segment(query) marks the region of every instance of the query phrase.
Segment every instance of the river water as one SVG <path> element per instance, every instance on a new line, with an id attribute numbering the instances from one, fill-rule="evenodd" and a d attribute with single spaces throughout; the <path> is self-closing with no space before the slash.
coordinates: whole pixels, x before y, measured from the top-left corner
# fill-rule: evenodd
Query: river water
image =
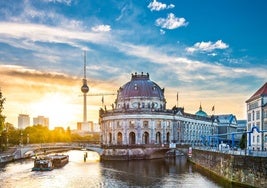
<path id="1" fill-rule="evenodd" d="M 69 155 L 69 163 L 62 168 L 44 172 L 31 171 L 33 164 L 33 160 L 29 159 L 15 162 L 0 166 L 0 187 L 3 188 L 64 188 L 73 188 L 116 187 L 165 187 L 169 188 L 176 187 L 189 188 L 193 187 L 202 188 L 212 188 L 221 187 L 221 186 L 196 170 L 194 168 L 190 163 L 188 163 L 185 157 L 180 157 L 168 159 L 132 161 L 110 161 L 100 162 L 98 154 L 94 152 L 87 151 L 88 157 L 85 163 L 83 157 L 85 151 L 77 151 L 73 150 L 66 153 Z"/>

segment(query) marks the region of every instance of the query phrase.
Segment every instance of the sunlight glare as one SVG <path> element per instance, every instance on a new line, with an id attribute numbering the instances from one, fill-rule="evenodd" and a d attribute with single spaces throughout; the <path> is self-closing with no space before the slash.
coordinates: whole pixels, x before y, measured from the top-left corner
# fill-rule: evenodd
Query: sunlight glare
<path id="1" fill-rule="evenodd" d="M 48 118 L 49 118 L 49 124 L 50 128 L 52 128 L 56 126 L 61 126 L 70 124 L 70 123 L 73 119 L 77 119 L 77 111 L 74 104 L 73 103 L 71 98 L 61 93 L 50 93 L 46 95 L 45 95 L 40 101 L 32 105 L 32 110 L 35 112 L 34 117 L 40 116 L 44 116 Z"/>

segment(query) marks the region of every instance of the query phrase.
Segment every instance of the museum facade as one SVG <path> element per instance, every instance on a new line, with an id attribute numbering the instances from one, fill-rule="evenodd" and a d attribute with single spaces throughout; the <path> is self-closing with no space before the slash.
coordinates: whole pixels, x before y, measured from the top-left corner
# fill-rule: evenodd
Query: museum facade
<path id="1" fill-rule="evenodd" d="M 176 143 L 180 144 L 201 145 L 205 144 L 208 140 L 209 136 L 216 134 L 218 123 L 212 116 L 208 116 L 202 109 L 201 104 L 198 112 L 195 114 L 186 113 L 183 108 L 174 106 L 172 109 L 166 109 L 166 99 L 164 93 L 164 89 L 154 82 L 150 80 L 149 74 L 140 73 L 142 74 L 131 74 L 131 80 L 122 86 L 117 91 L 117 97 L 111 110 L 104 109 L 100 109 L 99 116 L 99 121 L 101 132 L 101 143 L 103 146 L 130 145 L 151 145 Z"/>

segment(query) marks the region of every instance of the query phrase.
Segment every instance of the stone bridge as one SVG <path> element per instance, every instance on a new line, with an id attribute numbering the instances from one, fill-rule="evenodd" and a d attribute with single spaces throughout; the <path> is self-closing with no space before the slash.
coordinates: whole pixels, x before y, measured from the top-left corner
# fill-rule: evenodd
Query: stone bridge
<path id="1" fill-rule="evenodd" d="M 130 160 L 145 159 L 149 159 L 164 158 L 166 155 L 166 153 L 172 150 L 179 150 L 180 155 L 181 154 L 187 154 L 188 150 L 188 148 L 177 148 L 177 145 L 175 144 L 172 146 L 168 144 L 158 145 L 160 144 L 149 144 L 151 145 L 145 144 L 147 145 L 116 145 L 102 146 L 103 151 L 101 155 L 101 159 L 104 160 Z M 175 154 L 177 153 L 176 151 Z"/>
<path id="2" fill-rule="evenodd" d="M 79 143 L 55 143 L 49 144 L 33 144 L 22 146 L 17 147 L 14 152 L 14 153 L 9 156 L 10 159 L 18 159 L 30 157 L 37 155 L 52 153 L 61 152 L 75 149 L 80 150 L 84 150 L 97 152 L 100 156 L 101 160 L 125 160 L 146 159 L 150 159 L 161 158 L 165 157 L 167 152 L 175 149 L 180 151 L 180 153 L 187 154 L 188 150 L 188 146 L 184 146 L 182 147 L 178 145 L 174 145 L 174 147 L 170 145 L 159 145 L 155 144 L 147 145 L 118 145 L 100 146 L 99 144 Z"/>

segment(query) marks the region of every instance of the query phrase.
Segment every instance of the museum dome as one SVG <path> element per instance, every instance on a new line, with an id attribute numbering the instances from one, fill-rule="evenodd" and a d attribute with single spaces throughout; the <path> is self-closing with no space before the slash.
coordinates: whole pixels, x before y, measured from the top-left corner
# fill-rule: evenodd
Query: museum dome
<path id="1" fill-rule="evenodd" d="M 208 117 L 207 113 L 202 110 L 202 106 L 200 104 L 199 111 L 196 112 L 195 115 L 204 117 Z"/>
<path id="2" fill-rule="evenodd" d="M 154 102 L 155 102 L 155 104 L 159 106 L 165 104 L 164 89 L 162 89 L 154 82 L 150 80 L 148 72 L 147 74 L 143 74 L 143 72 L 140 74 L 136 74 L 138 73 L 132 74 L 131 80 L 119 88 L 117 95 L 117 103 L 126 102 L 124 101 L 129 101 L 133 102 L 134 99 L 136 103 L 137 102 L 146 102 L 143 100 L 150 100 Z"/>

